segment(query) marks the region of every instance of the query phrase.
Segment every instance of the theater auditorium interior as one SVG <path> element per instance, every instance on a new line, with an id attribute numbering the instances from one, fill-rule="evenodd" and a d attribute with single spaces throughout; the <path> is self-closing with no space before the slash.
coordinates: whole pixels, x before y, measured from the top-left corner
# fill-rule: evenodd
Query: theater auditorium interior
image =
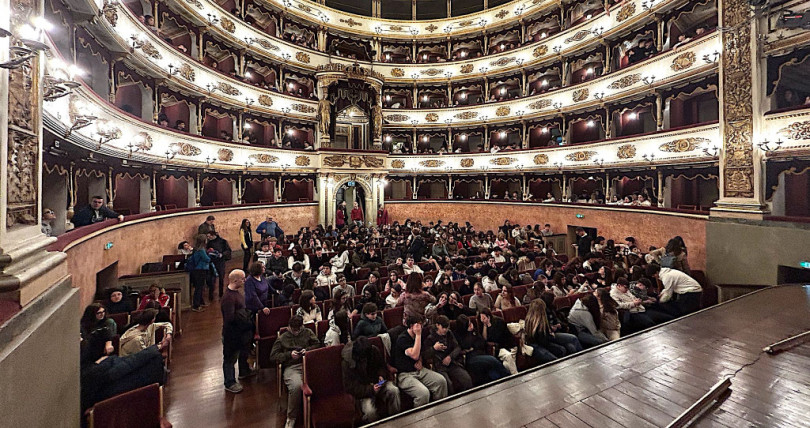
<path id="1" fill-rule="evenodd" d="M 0 0 L 0 425 L 7 427 L 456 427 L 810 427 L 810 18 L 809 0 Z"/>

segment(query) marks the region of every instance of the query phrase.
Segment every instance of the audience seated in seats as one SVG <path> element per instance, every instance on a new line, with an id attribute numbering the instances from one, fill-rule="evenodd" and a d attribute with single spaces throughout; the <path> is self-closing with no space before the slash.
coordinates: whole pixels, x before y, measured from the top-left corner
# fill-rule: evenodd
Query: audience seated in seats
<path id="1" fill-rule="evenodd" d="M 334 316 L 338 311 L 343 310 L 350 314 L 353 310 L 352 298 L 343 290 L 337 290 L 334 294 L 334 298 L 330 309 L 328 315 L 327 319 L 332 320 Z"/>
<path id="2" fill-rule="evenodd" d="M 304 324 L 305 323 L 318 322 L 322 320 L 322 315 L 320 307 L 316 304 L 316 299 L 313 292 L 309 290 L 305 290 L 301 294 L 299 301 L 299 306 L 294 315 L 302 318 Z"/>
<path id="3" fill-rule="evenodd" d="M 425 343 L 428 348 L 428 354 L 432 354 L 432 365 L 433 369 L 444 377 L 448 388 L 448 394 L 458 393 L 466 390 L 472 388 L 472 380 L 469 374 L 464 368 L 464 361 L 462 355 L 462 351 L 453 333 L 449 330 L 450 322 L 446 316 L 440 315 L 435 318 L 433 325 Z"/>
<path id="4" fill-rule="evenodd" d="M 165 293 L 157 284 L 151 284 L 148 289 L 148 293 L 142 298 L 138 308 L 139 311 L 144 310 L 147 306 L 149 302 L 158 302 L 161 307 L 167 307 L 169 303 L 170 296 Z M 112 313 L 119 313 L 117 312 L 109 311 Z"/>
<path id="5" fill-rule="evenodd" d="M 305 284 L 309 277 L 309 273 L 304 270 L 304 266 L 300 262 L 295 262 L 292 266 L 290 271 L 284 273 L 282 279 L 283 285 L 290 285 L 297 289 L 303 288 L 304 284 Z"/>
<path id="6" fill-rule="evenodd" d="M 357 301 L 354 306 L 354 310 L 349 314 L 353 316 L 362 313 L 363 308 L 366 304 L 371 303 L 375 304 L 375 306 L 380 307 L 384 306 L 384 302 L 380 298 L 376 290 L 373 286 L 368 288 L 368 283 L 363 289 L 361 296 Z"/>
<path id="7" fill-rule="evenodd" d="M 459 292 L 455 291 L 448 292 L 443 292 L 439 295 L 438 302 L 436 305 L 436 314 L 445 316 L 452 320 L 456 320 L 461 315 L 473 316 L 477 313 L 475 309 L 468 307 L 463 304 L 463 300 Z"/>
<path id="8" fill-rule="evenodd" d="M 332 267 L 330 263 L 326 263 L 321 266 L 320 272 L 316 278 L 316 282 L 317 286 L 322 286 L 329 287 L 330 291 L 337 283 L 337 278 L 336 274 L 332 273 Z"/>
<path id="9" fill-rule="evenodd" d="M 656 324 L 656 319 L 661 322 L 671 319 L 668 315 L 654 311 L 647 311 L 641 300 L 637 298 L 629 292 L 629 281 L 625 278 L 618 278 L 616 284 L 612 285 L 610 295 L 618 303 L 618 309 L 626 311 L 621 322 L 623 331 L 622 334 L 630 333 L 651 327 Z"/>
<path id="10" fill-rule="evenodd" d="M 493 306 L 493 300 L 490 294 L 485 292 L 482 284 L 479 282 L 474 284 L 474 294 L 471 298 L 469 302 L 469 307 L 476 310 L 476 312 L 480 312 L 483 308 L 491 309 Z"/>
<path id="11" fill-rule="evenodd" d="M 374 303 L 370 302 L 364 304 L 360 318 L 355 327 L 352 335 L 355 339 L 361 337 L 372 337 L 387 333 L 387 328 L 381 316 L 378 315 L 378 306 Z"/>
<path id="12" fill-rule="evenodd" d="M 165 329 L 164 337 L 168 337 L 167 342 L 171 341 L 173 331 L 172 324 L 167 322 L 155 322 L 155 319 L 159 312 L 157 309 L 144 309 L 137 317 L 134 321 L 138 324 L 130 328 L 120 337 L 119 348 L 119 356 L 123 357 L 137 353 L 155 344 L 155 333 L 157 329 L 161 328 Z"/>
<path id="13" fill-rule="evenodd" d="M 342 291 L 348 298 L 353 298 L 356 294 L 354 287 L 347 283 L 346 276 L 342 274 L 337 274 L 337 285 L 332 288 L 332 295 L 334 298 L 338 290 Z"/>
<path id="14" fill-rule="evenodd" d="M 498 296 L 494 304 L 494 309 L 498 310 L 502 310 L 507 309 L 513 307 L 521 306 L 520 302 L 514 295 L 511 285 L 502 285 L 502 292 Z"/>
<path id="15" fill-rule="evenodd" d="M 542 364 L 552 361 L 560 357 L 566 356 L 564 348 L 554 347 L 551 341 L 554 335 L 549 324 L 546 314 L 546 306 L 542 299 L 533 300 L 529 306 L 525 322 L 524 341 L 532 350 L 531 356 Z"/>
<path id="16" fill-rule="evenodd" d="M 647 265 L 646 274 L 648 277 L 657 279 L 661 283 L 662 287 L 659 300 L 661 308 L 672 316 L 682 316 L 697 311 L 700 307 L 702 292 L 702 287 L 697 281 L 685 273 L 674 269 L 660 267 L 654 264 Z"/>
<path id="17" fill-rule="evenodd" d="M 425 354 L 422 342 L 423 338 L 422 329 L 424 322 L 424 317 L 418 315 L 406 315 L 406 330 L 398 336 L 392 346 L 392 362 L 397 371 L 398 384 L 401 391 L 413 399 L 414 407 L 419 407 L 433 401 L 445 398 L 448 393 L 448 387 L 445 378 L 440 374 L 423 366 L 423 355 Z"/>
<path id="18" fill-rule="evenodd" d="M 517 348 L 514 338 L 508 329 L 507 324 L 503 318 L 493 316 L 491 311 L 485 308 L 481 310 L 478 315 L 480 324 L 480 335 L 486 342 L 495 344 L 494 353 L 510 373 L 515 375 L 518 371 L 515 359 Z"/>
<path id="19" fill-rule="evenodd" d="M 109 314 L 127 313 L 134 311 L 132 303 L 129 299 L 124 299 L 123 290 L 119 288 L 113 288 L 108 291 L 109 295 L 107 300 L 103 303 L 108 315 Z"/>
<path id="20" fill-rule="evenodd" d="M 103 340 L 103 350 L 108 355 L 114 352 L 112 341 L 118 330 L 116 323 L 113 319 L 107 317 L 107 310 L 101 305 L 96 303 L 87 306 L 81 319 L 80 326 L 80 334 L 83 340 L 86 340 L 92 336 L 95 340 L 99 341 Z"/>
<path id="21" fill-rule="evenodd" d="M 342 375 L 344 390 L 354 397 L 362 413 L 362 422 L 370 423 L 387 416 L 399 413 L 400 409 L 400 391 L 388 377 L 387 367 L 383 353 L 379 348 L 371 344 L 365 336 L 361 336 L 345 345 L 341 353 L 342 359 Z"/>
<path id="22" fill-rule="evenodd" d="M 568 315 L 568 322 L 576 328 L 577 332 L 577 337 L 583 347 L 588 348 L 604 343 L 609 339 L 600 331 L 601 320 L 602 318 L 597 299 L 592 294 L 588 294 L 576 300 Z"/>
<path id="23" fill-rule="evenodd" d="M 350 327 L 349 314 L 344 310 L 340 310 L 334 314 L 334 315 L 329 321 L 329 328 L 324 339 L 324 346 L 332 346 L 349 343 L 350 339 Z"/>
<path id="24" fill-rule="evenodd" d="M 297 315 L 290 318 L 288 330 L 281 334 L 275 342 L 271 352 L 271 359 L 281 364 L 283 381 L 287 389 L 287 418 L 285 428 L 294 428 L 295 422 L 301 414 L 303 396 L 301 388 L 303 371 L 302 366 L 302 359 L 305 352 L 319 347 L 319 342 L 315 333 L 308 328 L 303 328 L 303 318 Z"/>
<path id="25" fill-rule="evenodd" d="M 602 333 L 606 336 L 608 340 L 616 340 L 620 338 L 620 334 L 621 324 L 619 320 L 618 309 L 617 311 L 618 304 L 610 295 L 610 289 L 602 287 L 596 290 L 596 294 L 600 308 L 601 319 L 599 328 Z"/>
<path id="26" fill-rule="evenodd" d="M 510 372 L 499 359 L 487 353 L 487 344 L 485 339 L 477 332 L 472 318 L 469 318 L 465 315 L 460 315 L 455 322 L 455 328 L 453 332 L 455 335 L 466 361 L 465 367 L 473 379 L 475 384 L 479 385 L 508 376 Z"/>

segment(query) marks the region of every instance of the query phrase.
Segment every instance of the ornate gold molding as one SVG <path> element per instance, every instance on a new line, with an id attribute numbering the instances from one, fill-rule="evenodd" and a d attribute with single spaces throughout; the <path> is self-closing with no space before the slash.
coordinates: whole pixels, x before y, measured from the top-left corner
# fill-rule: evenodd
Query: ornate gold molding
<path id="1" fill-rule="evenodd" d="M 637 150 L 634 144 L 625 144 L 617 147 L 617 157 L 620 159 L 631 159 L 635 157 L 637 153 Z"/>
<path id="2" fill-rule="evenodd" d="M 794 140 L 806 140 L 810 139 L 810 121 L 804 121 L 800 122 L 796 122 L 792 123 L 786 127 L 779 130 L 778 133 L 784 136 L 789 139 Z"/>
<path id="3" fill-rule="evenodd" d="M 222 148 L 218 150 L 217 155 L 218 160 L 224 162 L 228 162 L 232 161 L 234 157 L 234 153 L 231 149 Z"/>

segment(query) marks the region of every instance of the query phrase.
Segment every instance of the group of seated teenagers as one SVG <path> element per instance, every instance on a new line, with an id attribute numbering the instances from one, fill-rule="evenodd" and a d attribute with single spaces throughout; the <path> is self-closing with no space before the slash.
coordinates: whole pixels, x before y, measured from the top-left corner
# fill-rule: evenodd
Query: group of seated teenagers
<path id="1" fill-rule="evenodd" d="M 632 236 L 619 244 L 601 237 L 593 239 L 578 229 L 577 257 L 565 263 L 542 238 L 551 234 L 550 225 L 525 228 L 507 221 L 496 231 L 479 232 L 470 224 L 431 222 L 427 225 L 408 220 L 378 227 L 351 225 L 338 231 L 328 227 L 302 228 L 291 242 L 262 242 L 245 286 L 246 305 L 257 313 L 271 307 L 274 293 L 280 305 L 300 304 L 289 324 L 289 330 L 280 335 L 273 348 L 271 358 L 283 364 L 283 381 L 288 387 L 287 425 L 294 424 L 301 406 L 301 358 L 307 350 L 321 345 L 317 338 L 304 324 L 329 319 L 329 330 L 324 341 L 325 346 L 344 344 L 343 371 L 345 389 L 357 399 L 365 422 L 400 411 L 402 393 L 410 397 L 415 407 L 518 372 L 515 355 L 522 354 L 535 364 L 545 363 L 698 310 L 702 288 L 688 273 L 687 250 L 682 238 L 674 238 L 663 248 L 643 254 Z M 390 353 L 390 364 L 397 369 L 396 385 L 386 381 L 385 362 L 367 339 L 379 336 Z M 404 306 L 403 324 L 387 330 L 379 315 L 383 309 Z M 510 326 L 494 312 L 527 305 L 525 320 Z M 372 270 L 361 289 L 355 289 L 360 269 Z M 556 298 L 573 300 L 570 310 L 557 310 Z M 328 314 L 322 314 L 317 301 L 332 300 Z M 526 287 L 522 299 L 516 296 L 514 287 Z M 297 303 L 290 300 L 297 287 L 302 289 Z M 352 330 L 349 320 L 356 314 L 361 316 Z M 291 256 L 283 257 L 283 248 L 290 248 Z"/>

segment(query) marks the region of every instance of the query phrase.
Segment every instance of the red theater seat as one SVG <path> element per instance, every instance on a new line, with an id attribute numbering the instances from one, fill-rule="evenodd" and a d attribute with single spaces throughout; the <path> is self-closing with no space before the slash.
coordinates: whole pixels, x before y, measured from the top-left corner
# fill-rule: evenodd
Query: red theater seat
<path id="1" fill-rule="evenodd" d="M 163 409 L 163 388 L 157 383 L 120 394 L 95 404 L 88 412 L 88 427 L 93 428 L 170 428 L 172 425 L 162 417 Z"/>
<path id="2" fill-rule="evenodd" d="M 332 427 L 353 426 L 355 405 L 353 396 L 344 391 L 342 380 L 341 353 L 344 345 L 338 345 L 312 350 L 305 353 L 303 361 L 303 384 L 302 388 L 304 396 L 304 427 Z"/>

